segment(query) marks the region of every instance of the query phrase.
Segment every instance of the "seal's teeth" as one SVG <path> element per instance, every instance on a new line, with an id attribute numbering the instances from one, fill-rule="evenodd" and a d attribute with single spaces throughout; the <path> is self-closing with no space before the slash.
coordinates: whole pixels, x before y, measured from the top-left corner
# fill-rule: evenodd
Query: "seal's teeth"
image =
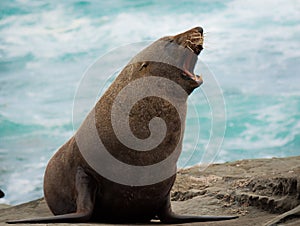
<path id="1" fill-rule="evenodd" d="M 195 51 L 189 46 L 185 46 L 193 52 Z"/>

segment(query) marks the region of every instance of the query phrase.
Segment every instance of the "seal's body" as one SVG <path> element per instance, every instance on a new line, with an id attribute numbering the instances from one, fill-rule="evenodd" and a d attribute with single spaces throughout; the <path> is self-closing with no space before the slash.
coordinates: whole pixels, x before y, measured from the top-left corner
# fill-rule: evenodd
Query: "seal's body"
<path id="1" fill-rule="evenodd" d="M 185 115 L 186 109 L 186 100 L 189 94 L 202 83 L 202 77 L 194 75 L 193 71 L 198 55 L 202 51 L 203 37 L 203 29 L 198 27 L 177 35 L 165 37 L 155 42 L 137 55 L 124 69 L 97 103 L 74 137 L 61 147 L 51 159 L 46 170 L 44 180 L 44 193 L 47 204 L 55 216 L 46 218 L 12 221 L 7 223 L 66 222 L 85 222 L 89 221 L 104 222 L 118 222 L 122 223 L 135 222 L 148 222 L 152 219 L 159 219 L 164 223 L 177 223 L 232 219 L 236 217 L 216 217 L 178 216 L 171 211 L 170 198 L 170 192 L 176 178 L 176 162 L 181 149 Z M 160 79 L 171 80 L 171 85 L 167 86 L 162 82 L 155 83 L 157 87 L 161 86 L 162 95 L 170 97 L 176 104 L 172 103 L 154 95 L 143 98 L 131 107 L 128 119 L 132 134 L 139 139 L 147 139 L 151 134 L 149 123 L 153 118 L 162 118 L 166 125 L 166 133 L 160 144 L 147 151 L 137 151 L 123 144 L 114 131 L 112 111 L 116 102 L 120 103 L 119 109 L 125 108 L 129 100 L 128 95 L 119 95 L 123 89 L 141 78 Z M 107 151 L 116 159 L 127 164 L 145 169 L 149 166 L 155 166 L 166 159 L 171 158 L 171 163 L 161 170 L 162 179 L 157 181 L 150 181 L 157 175 L 152 175 L 145 170 L 143 177 L 138 177 L 135 171 L 124 172 L 116 166 L 110 165 L 113 177 L 109 178 L 101 173 L 106 166 L 99 164 L 93 165 L 89 160 L 89 155 L 93 157 L 98 150 L 93 151 L 89 154 L 81 150 L 87 147 L 88 151 L 93 150 L 98 145 L 88 144 L 92 143 L 90 129 L 95 124 L 96 132 Z M 147 86 L 140 85 L 135 87 L 133 92 L 147 92 Z M 113 179 L 120 177 L 123 172 L 130 182 L 120 182 Z M 178 85 L 185 91 L 186 95 L 182 95 L 175 90 Z M 174 150 L 179 150 L 178 154 L 173 155 Z M 126 133 L 120 127 L 121 133 Z"/>

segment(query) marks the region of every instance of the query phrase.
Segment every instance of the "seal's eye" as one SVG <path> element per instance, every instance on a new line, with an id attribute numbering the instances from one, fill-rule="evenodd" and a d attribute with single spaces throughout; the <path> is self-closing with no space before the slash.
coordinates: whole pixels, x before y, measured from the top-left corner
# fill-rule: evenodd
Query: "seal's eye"
<path id="1" fill-rule="evenodd" d="M 139 70 L 140 72 L 144 67 L 145 69 L 148 65 L 148 63 L 147 62 L 143 62 L 140 67 Z"/>

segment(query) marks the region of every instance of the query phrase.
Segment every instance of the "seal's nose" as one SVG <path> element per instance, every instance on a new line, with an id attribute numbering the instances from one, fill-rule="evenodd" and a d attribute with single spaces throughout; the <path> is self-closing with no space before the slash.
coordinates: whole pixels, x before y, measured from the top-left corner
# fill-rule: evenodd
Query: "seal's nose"
<path id="1" fill-rule="evenodd" d="M 194 29 L 197 29 L 200 34 L 203 35 L 203 28 L 201 27 L 197 27 Z"/>

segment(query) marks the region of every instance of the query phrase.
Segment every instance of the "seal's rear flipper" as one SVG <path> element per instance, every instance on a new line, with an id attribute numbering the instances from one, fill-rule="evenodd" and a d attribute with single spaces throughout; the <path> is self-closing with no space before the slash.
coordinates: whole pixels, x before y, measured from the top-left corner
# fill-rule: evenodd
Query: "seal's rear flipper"
<path id="1" fill-rule="evenodd" d="M 217 221 L 230 220 L 238 218 L 238 216 L 186 216 L 178 215 L 172 212 L 171 207 L 170 200 L 169 198 L 165 206 L 163 207 L 158 215 L 159 218 L 162 223 L 171 224 L 176 224 L 187 223 L 198 222 Z"/>
<path id="2" fill-rule="evenodd" d="M 76 200 L 77 210 L 75 213 L 71 213 L 62 215 L 32 219 L 27 219 L 7 221 L 6 223 L 10 224 L 27 223 L 74 223 L 87 222 L 91 217 L 93 213 L 95 198 L 95 193 L 96 189 L 93 181 L 91 177 L 85 173 L 82 167 L 78 167 L 76 175 L 76 189 L 78 194 Z"/>

